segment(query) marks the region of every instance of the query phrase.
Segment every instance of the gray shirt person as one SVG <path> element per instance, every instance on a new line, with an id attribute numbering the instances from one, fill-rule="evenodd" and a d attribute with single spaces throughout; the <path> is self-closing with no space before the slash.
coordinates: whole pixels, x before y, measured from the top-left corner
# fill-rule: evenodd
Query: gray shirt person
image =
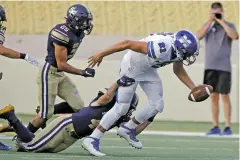
<path id="1" fill-rule="evenodd" d="M 213 22 L 211 26 L 208 30 L 205 36 L 205 70 L 209 69 L 222 71 L 231 72 L 231 50 L 232 40 L 227 34 L 223 27 L 220 24 Z M 226 24 L 234 30 L 236 31 L 235 25 L 229 22 L 226 22 Z"/>

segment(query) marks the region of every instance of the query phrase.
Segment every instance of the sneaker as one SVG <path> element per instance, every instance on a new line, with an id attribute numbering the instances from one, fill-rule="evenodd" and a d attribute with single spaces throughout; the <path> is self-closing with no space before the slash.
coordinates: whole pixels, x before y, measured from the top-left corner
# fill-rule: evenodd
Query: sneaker
<path id="1" fill-rule="evenodd" d="M 92 155 L 100 157 L 105 156 L 105 154 L 101 152 L 99 148 L 100 142 L 100 140 L 96 138 L 91 137 L 87 137 L 83 140 L 82 145 L 82 147 L 86 150 Z"/>
<path id="2" fill-rule="evenodd" d="M 205 134 L 208 135 L 220 135 L 221 133 L 221 131 L 219 127 L 213 127 L 210 131 Z"/>
<path id="3" fill-rule="evenodd" d="M 225 128 L 222 133 L 222 135 L 232 135 L 233 134 L 231 128 L 229 127 L 225 127 Z"/>

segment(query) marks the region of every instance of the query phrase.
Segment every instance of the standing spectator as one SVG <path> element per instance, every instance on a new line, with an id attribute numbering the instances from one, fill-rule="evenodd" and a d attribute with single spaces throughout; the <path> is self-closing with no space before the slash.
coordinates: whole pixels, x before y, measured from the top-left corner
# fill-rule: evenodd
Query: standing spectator
<path id="1" fill-rule="evenodd" d="M 204 84 L 208 84 L 213 86 L 214 90 L 211 96 L 212 115 L 214 127 L 206 135 L 224 134 L 222 135 L 231 135 L 232 131 L 230 127 L 231 115 L 231 104 L 229 95 L 231 88 L 231 59 L 230 61 L 231 53 L 231 48 L 232 40 L 238 39 L 238 34 L 234 25 L 224 19 L 224 12 L 222 4 L 219 2 L 214 2 L 211 6 L 211 12 L 208 20 L 200 29 L 197 33 L 197 36 L 199 40 L 203 39 L 205 36 L 205 41 L 206 45 L 205 46 L 206 50 L 205 63 Z M 226 126 L 222 133 L 219 127 L 219 118 L 218 120 L 219 112 L 219 97 L 221 97 L 224 105 L 225 124 Z"/>

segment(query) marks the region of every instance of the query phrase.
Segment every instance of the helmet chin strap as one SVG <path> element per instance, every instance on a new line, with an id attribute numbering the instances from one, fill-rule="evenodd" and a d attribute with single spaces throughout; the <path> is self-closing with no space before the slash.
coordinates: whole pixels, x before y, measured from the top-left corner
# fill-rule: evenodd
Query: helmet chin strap
<path id="1" fill-rule="evenodd" d="M 193 64 L 196 60 L 196 56 L 191 56 L 191 57 L 187 57 L 187 58 L 182 61 L 182 62 L 185 66 L 189 66 Z M 192 57 L 193 58 L 191 61 L 191 58 Z"/>

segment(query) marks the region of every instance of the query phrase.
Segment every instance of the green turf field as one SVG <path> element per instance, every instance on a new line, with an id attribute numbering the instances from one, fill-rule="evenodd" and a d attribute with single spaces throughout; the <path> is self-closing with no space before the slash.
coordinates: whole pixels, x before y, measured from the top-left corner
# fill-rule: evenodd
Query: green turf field
<path id="1" fill-rule="evenodd" d="M 23 159 L 36 160 L 62 160 L 66 159 L 71 160 L 87 160 L 96 159 L 119 160 L 239 160 L 239 138 L 229 138 L 197 137 L 190 137 L 150 135 L 140 135 L 139 137 L 142 141 L 144 145 L 144 148 L 140 150 L 137 150 L 130 147 L 124 140 L 119 138 L 114 134 L 110 133 L 106 135 L 101 143 L 101 149 L 109 156 L 102 158 L 88 156 L 88 153 L 81 148 L 81 144 L 82 140 L 79 140 L 76 144 L 72 146 L 64 152 L 54 154 L 38 153 L 23 153 L 11 151 L 0 151 L 0 160 L 19 160 Z M 148 128 L 148 130 L 163 131 L 205 132 L 212 127 L 212 123 L 190 122 L 157 121 L 154 121 Z M 0 141 L 5 143 L 11 146 L 14 146 L 13 142 L 11 141 L 12 135 L 6 136 L 0 133 Z M 21 121 L 27 124 L 32 117 L 32 116 L 20 115 Z M 233 124 L 232 127 L 234 134 L 239 134 L 239 124 Z M 0 123 L 7 123 L 5 121 L 0 120 Z M 221 124 L 220 127 L 223 128 L 225 124 Z"/>
<path id="2" fill-rule="evenodd" d="M 212 129 L 212 123 L 202 122 L 196 122 L 172 121 L 165 121 L 155 120 L 148 128 L 148 130 L 167 131 L 181 131 L 188 132 L 186 131 L 193 132 L 207 132 L 211 127 Z M 34 115 L 26 115 L 18 114 L 19 119 L 20 118 L 23 123 L 27 125 Z M 233 123 L 231 127 L 234 134 L 239 134 L 239 124 L 235 123 Z M 219 127 L 222 129 L 224 128 L 224 124 L 222 123 L 221 122 Z M 0 124 L 3 123 L 8 123 L 5 121 L 0 119 Z M 56 118 L 56 116 L 53 116 L 48 122 L 48 124 L 51 120 Z"/>
<path id="3" fill-rule="evenodd" d="M 101 143 L 101 148 L 108 156 L 103 158 L 99 158 L 88 156 L 87 152 L 81 148 L 81 139 L 76 144 L 72 146 L 64 152 L 52 154 L 40 153 L 25 153 L 21 152 L 17 153 L 13 151 L 0 151 L 0 160 L 19 160 L 23 159 L 36 160 L 81 160 L 102 159 L 111 160 L 239 160 L 238 153 L 238 142 L 239 142 L 237 138 L 221 138 L 199 137 L 183 137 L 143 135 L 140 137 L 144 145 L 144 149 L 138 150 L 134 149 L 127 145 L 127 144 L 124 140 L 119 138 L 114 134 L 107 134 Z M 6 137 L 0 136 L 0 140 L 7 144 L 13 144 L 10 137 Z"/>

